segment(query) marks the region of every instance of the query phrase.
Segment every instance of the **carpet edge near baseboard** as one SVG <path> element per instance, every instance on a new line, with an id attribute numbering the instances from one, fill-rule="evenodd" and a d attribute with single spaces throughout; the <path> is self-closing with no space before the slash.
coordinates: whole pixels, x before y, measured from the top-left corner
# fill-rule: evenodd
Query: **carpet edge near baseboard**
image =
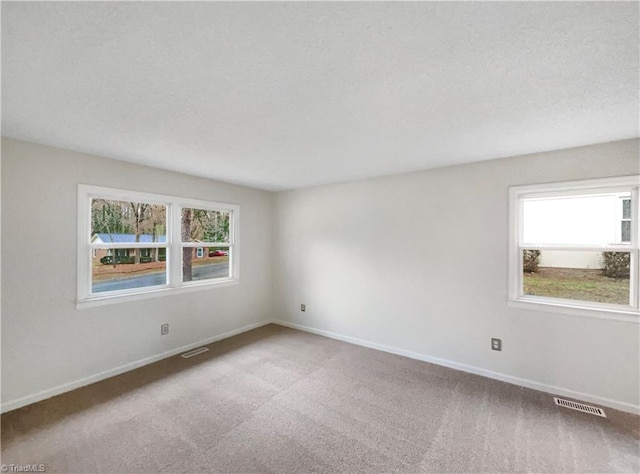
<path id="1" fill-rule="evenodd" d="M 272 323 L 272 319 L 255 323 L 192 343 L 185 345 L 154 355 L 147 357 L 110 369 L 85 377 L 47 389 L 2 403 L 0 409 L 0 413 L 4 414 L 10 411 L 89 385 L 139 368 L 199 347 L 232 337 Z"/>
<path id="2" fill-rule="evenodd" d="M 578 401 L 594 403 L 628 413 L 640 415 L 640 406 L 625 402 L 534 381 L 470 365 L 406 350 L 332 332 L 282 320 L 272 320 L 268 322 L 276 324 L 357 345 L 445 367 L 477 375 L 523 387 L 555 395 L 572 398 Z"/>
<path id="3" fill-rule="evenodd" d="M 477 375 L 523 387 L 551 394 L 572 398 L 578 401 L 594 403 L 625 412 L 640 415 L 640 405 L 633 404 L 530 380 L 462 363 L 410 351 L 320 329 L 276 319 L 268 319 L 173 349 L 67 383 L 2 403 L 0 409 L 0 413 L 5 413 L 76 389 L 124 373 L 201 346 L 209 344 L 253 330 L 269 324 L 274 324 L 377 350 Z"/>

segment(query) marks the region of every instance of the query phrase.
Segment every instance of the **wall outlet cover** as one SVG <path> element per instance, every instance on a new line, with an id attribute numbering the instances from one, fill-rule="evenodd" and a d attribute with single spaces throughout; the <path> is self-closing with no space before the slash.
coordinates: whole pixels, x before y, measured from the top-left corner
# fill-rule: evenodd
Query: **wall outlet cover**
<path id="1" fill-rule="evenodd" d="M 491 349 L 497 351 L 501 351 L 501 347 L 502 343 L 501 339 L 493 338 L 491 340 Z"/>

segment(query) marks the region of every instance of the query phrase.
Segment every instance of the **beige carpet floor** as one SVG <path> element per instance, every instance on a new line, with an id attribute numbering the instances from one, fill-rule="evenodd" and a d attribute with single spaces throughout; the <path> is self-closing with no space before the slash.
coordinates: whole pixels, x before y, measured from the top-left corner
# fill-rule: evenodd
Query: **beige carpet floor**
<path id="1" fill-rule="evenodd" d="M 210 345 L 210 351 L 189 360 L 177 356 L 3 415 L 2 420 L 2 464 L 45 464 L 46 472 L 107 473 L 142 472 L 507 472 L 640 472 L 639 417 L 608 409 L 606 419 L 554 406 L 551 395 L 273 325 L 268 326 Z"/>

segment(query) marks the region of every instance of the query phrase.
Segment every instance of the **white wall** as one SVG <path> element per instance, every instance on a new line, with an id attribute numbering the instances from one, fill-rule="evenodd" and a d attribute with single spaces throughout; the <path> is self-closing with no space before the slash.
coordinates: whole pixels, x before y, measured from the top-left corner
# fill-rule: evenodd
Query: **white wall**
<path id="1" fill-rule="evenodd" d="M 2 401 L 4 407 L 83 379 L 195 342 L 264 321 L 270 317 L 382 345 L 574 391 L 631 407 L 639 405 L 639 326 L 635 324 L 507 308 L 507 186 L 512 185 L 639 173 L 638 140 L 628 141 L 280 193 L 271 193 L 3 138 L 2 145 Z M 76 310 L 76 203 L 78 182 L 240 204 L 241 210 L 242 277 L 239 285 L 197 292 Z M 489 351 L 489 337 L 503 338 L 503 352 Z M 172 326 L 169 336 L 159 336 L 159 325 L 167 321 Z M 305 314 L 299 311 L 300 302 L 308 305 Z"/>
<path id="2" fill-rule="evenodd" d="M 640 405 L 639 324 L 507 307 L 508 186 L 639 173 L 638 140 L 632 140 L 580 148 L 286 192 L 276 194 L 274 287 L 277 295 L 275 316 L 285 321 L 372 343 L 497 373 L 507 379 L 524 379 L 542 387 L 558 387 L 618 406 L 635 409 Z M 490 337 L 503 339 L 503 352 L 490 351 Z M 300 303 L 308 305 L 305 313 L 300 312 Z"/>
<path id="3" fill-rule="evenodd" d="M 45 391 L 167 351 L 269 319 L 272 305 L 271 278 L 272 193 L 247 188 L 3 138 L 2 147 L 2 407 L 13 407 L 15 401 Z M 79 183 L 99 185 L 237 204 L 241 207 L 240 235 L 241 247 L 241 280 L 238 285 L 78 310 L 76 304 L 77 187 Z M 160 337 L 160 323 L 170 323 L 170 335 Z"/>

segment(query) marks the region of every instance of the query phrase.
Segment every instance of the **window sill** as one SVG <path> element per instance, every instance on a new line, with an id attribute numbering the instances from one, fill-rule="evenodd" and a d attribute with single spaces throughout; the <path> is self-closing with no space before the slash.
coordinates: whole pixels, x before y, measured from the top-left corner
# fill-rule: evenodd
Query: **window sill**
<path id="1" fill-rule="evenodd" d="M 628 309 L 624 308 L 617 309 L 611 308 L 598 308 L 558 302 L 537 301 L 522 299 L 510 299 L 506 302 L 508 307 L 522 309 L 558 313 L 576 316 L 587 317 L 636 323 L 640 323 L 640 312 L 631 308 Z"/>
<path id="2" fill-rule="evenodd" d="M 83 309 L 111 304 L 128 302 L 164 296 L 181 294 L 236 285 L 240 283 L 238 278 L 230 278 L 213 282 L 206 281 L 202 282 L 194 282 L 178 287 L 163 287 L 155 289 L 148 289 L 133 293 L 99 296 L 94 296 L 76 301 L 76 309 Z"/>

